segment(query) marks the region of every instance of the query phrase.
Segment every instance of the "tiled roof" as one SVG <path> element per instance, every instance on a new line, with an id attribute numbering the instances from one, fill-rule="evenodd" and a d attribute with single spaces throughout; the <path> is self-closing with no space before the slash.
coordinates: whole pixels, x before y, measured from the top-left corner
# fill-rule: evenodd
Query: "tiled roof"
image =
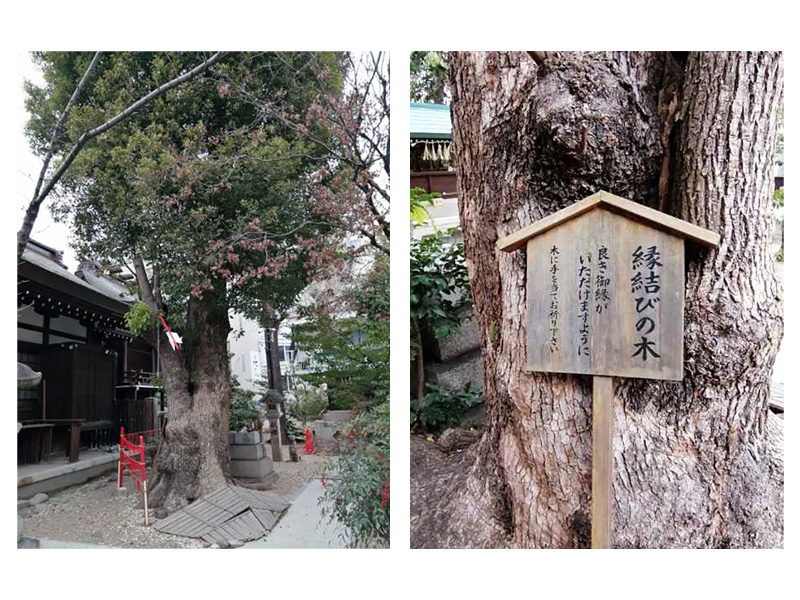
<path id="1" fill-rule="evenodd" d="M 62 264 L 51 257 L 39 252 L 27 248 L 23 254 L 23 261 L 57 276 L 65 281 L 115 301 L 128 304 L 136 299 L 123 284 L 115 282 L 104 276 L 95 274 L 87 275 L 85 268 L 81 272 L 90 278 L 91 283 L 72 273 Z"/>
<path id="2" fill-rule="evenodd" d="M 452 125 L 449 105 L 417 103 L 410 103 L 410 137 L 413 139 L 452 139 Z"/>

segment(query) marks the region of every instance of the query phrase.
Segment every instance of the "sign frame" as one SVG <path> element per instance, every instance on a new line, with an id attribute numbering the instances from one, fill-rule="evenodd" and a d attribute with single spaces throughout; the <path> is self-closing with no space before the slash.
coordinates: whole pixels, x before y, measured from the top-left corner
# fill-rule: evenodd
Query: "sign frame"
<path id="1" fill-rule="evenodd" d="M 602 190 L 497 241 L 497 249 L 508 253 L 527 247 L 528 346 L 527 371 L 592 375 L 592 549 L 611 548 L 612 526 L 611 513 L 613 486 L 614 376 L 677 380 L 683 378 L 684 240 L 712 249 L 719 246 L 720 235 Z M 608 350 L 608 346 L 578 337 L 581 350 L 588 345 L 588 362 L 576 364 L 574 360 L 554 361 L 533 356 L 532 339 L 543 340 L 541 328 L 534 333 L 533 327 L 540 327 L 543 314 L 550 320 L 554 307 L 558 315 L 559 302 L 578 301 L 580 326 L 589 321 L 586 310 L 598 310 L 594 303 L 586 307 L 586 256 L 597 250 L 597 268 L 601 264 L 600 249 L 603 245 L 610 250 L 615 247 L 614 262 L 615 297 L 618 305 L 617 317 L 635 315 L 637 332 L 651 331 L 650 325 L 663 327 L 661 307 L 668 305 L 666 326 L 678 334 L 668 342 L 669 367 L 639 371 L 617 367 L 602 356 L 596 363 L 591 350 Z M 532 286 L 546 286 L 546 277 L 541 276 L 551 265 L 541 261 L 548 261 L 555 239 L 560 239 L 559 229 L 571 247 L 570 268 L 574 270 L 578 258 L 577 290 L 569 284 L 564 291 L 556 285 L 551 296 L 557 299 L 555 305 L 542 306 L 546 289 L 536 288 L 539 300 L 535 301 Z M 655 253 L 663 245 L 669 247 L 670 263 L 668 278 L 661 280 L 664 264 Z M 651 283 L 650 293 L 638 286 L 637 269 L 643 265 Z M 621 305 L 623 285 L 632 289 L 635 312 Z M 649 232 L 658 241 L 648 246 L 640 243 L 630 244 Z M 614 348 L 612 360 L 623 360 L 628 348 Z M 661 291 L 662 283 L 668 284 L 669 299 L 662 305 L 663 297 L 654 295 Z M 626 277 L 624 265 L 630 256 L 633 278 Z M 630 333 L 616 331 L 623 341 L 630 341 Z M 642 263 L 640 255 L 650 250 L 649 263 Z M 587 289 L 591 298 L 600 286 Z M 644 343 L 646 359 L 648 349 L 657 347 Z M 565 343 L 562 335 L 555 344 Z M 596 323 L 588 331 L 597 331 Z M 582 235 L 582 228 L 592 235 Z M 610 319 L 606 326 L 614 326 Z M 538 323 L 530 325 L 535 317 Z M 569 327 L 570 336 L 575 327 Z"/>

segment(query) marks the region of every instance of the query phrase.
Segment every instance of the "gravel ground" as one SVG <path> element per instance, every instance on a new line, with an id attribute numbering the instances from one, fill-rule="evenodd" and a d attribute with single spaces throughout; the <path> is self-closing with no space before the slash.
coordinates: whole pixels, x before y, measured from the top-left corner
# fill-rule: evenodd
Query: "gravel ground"
<path id="1" fill-rule="evenodd" d="M 107 475 L 84 484 L 53 493 L 47 502 L 34 507 L 24 507 L 18 510 L 18 515 L 23 517 L 23 536 L 30 538 L 43 538 L 60 541 L 88 543 L 120 548 L 204 548 L 203 541 L 164 534 L 143 525 L 143 512 L 141 499 L 127 477 L 126 484 L 129 489 L 117 491 L 115 475 Z M 273 464 L 278 477 L 272 492 L 290 501 L 305 485 L 310 479 L 320 474 L 329 460 L 325 457 L 301 454 L 300 463 L 283 462 Z M 151 525 L 156 521 L 151 516 Z"/>
<path id="2" fill-rule="evenodd" d="M 305 455 L 299 448 L 300 462 L 296 463 L 286 462 L 273 463 L 274 469 L 278 474 L 278 478 L 274 486 L 270 491 L 290 501 L 305 485 L 313 477 L 321 475 L 327 464 L 331 461 L 330 457 L 314 455 Z"/>
<path id="3" fill-rule="evenodd" d="M 458 489 L 453 480 L 463 479 L 474 461 L 473 447 L 462 451 L 446 453 L 439 450 L 433 440 L 423 435 L 410 435 L 410 525 L 411 533 L 410 538 L 411 548 L 440 548 L 438 539 L 440 519 L 436 508 L 447 500 L 453 489 Z"/>

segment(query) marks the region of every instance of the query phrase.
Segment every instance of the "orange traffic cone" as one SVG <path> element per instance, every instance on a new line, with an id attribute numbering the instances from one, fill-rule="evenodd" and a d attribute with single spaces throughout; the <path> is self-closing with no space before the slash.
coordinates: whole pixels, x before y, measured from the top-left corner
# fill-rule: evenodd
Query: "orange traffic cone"
<path id="1" fill-rule="evenodd" d="M 313 442 L 311 433 L 309 428 L 307 426 L 305 437 L 305 450 L 306 454 L 313 454 Z"/>

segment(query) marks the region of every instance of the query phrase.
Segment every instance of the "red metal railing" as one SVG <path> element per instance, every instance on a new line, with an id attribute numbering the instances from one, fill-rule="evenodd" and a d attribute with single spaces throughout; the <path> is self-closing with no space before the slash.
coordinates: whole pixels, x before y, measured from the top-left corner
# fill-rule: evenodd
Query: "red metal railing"
<path id="1" fill-rule="evenodd" d="M 146 445 L 145 440 L 145 434 L 152 434 L 155 430 L 134 434 L 125 435 L 124 430 L 124 426 L 120 430 L 120 454 L 118 470 L 118 487 L 122 489 L 125 471 L 127 470 L 135 482 L 137 491 L 141 491 L 143 495 L 145 525 L 149 527 L 149 521 L 147 495 L 146 467 L 145 452 Z M 138 445 L 129 440 L 130 437 L 138 437 Z"/>
<path id="2" fill-rule="evenodd" d="M 154 429 L 126 434 L 124 434 L 124 428 L 121 428 L 120 435 L 125 437 L 128 444 L 137 444 L 139 441 L 141 437 L 147 449 L 154 445 L 157 444 L 160 439 L 162 431 L 161 429 Z"/>

